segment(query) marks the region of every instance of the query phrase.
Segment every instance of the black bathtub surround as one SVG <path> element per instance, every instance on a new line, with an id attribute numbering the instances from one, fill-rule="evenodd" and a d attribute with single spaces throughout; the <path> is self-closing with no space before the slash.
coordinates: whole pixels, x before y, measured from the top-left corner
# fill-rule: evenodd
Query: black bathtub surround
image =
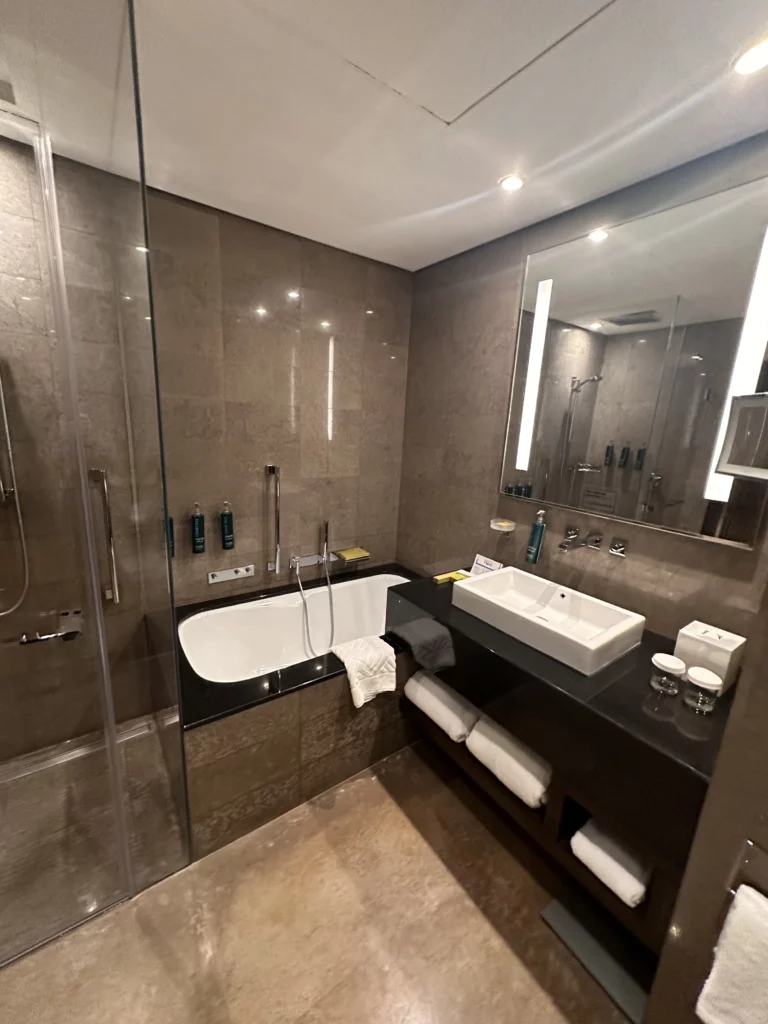
<path id="1" fill-rule="evenodd" d="M 209 683 L 193 670 L 179 643 L 179 659 L 182 718 L 184 729 L 189 730 L 250 707 L 344 673 L 344 666 L 335 655 L 328 653 L 280 670 L 237 683 Z M 297 592 L 296 585 L 285 586 L 200 602 L 177 608 L 177 627 L 185 618 L 203 611 Z M 344 572 L 332 573 L 331 584 L 384 574 L 396 574 L 415 580 L 416 575 L 398 564 L 393 563 Z M 305 591 L 327 586 L 324 578 L 304 583 Z M 394 637 L 388 637 L 396 651 L 404 648 Z"/>
<path id="2" fill-rule="evenodd" d="M 650 949 L 658 951 L 663 941 L 728 715 L 732 694 L 721 698 L 712 716 L 696 716 L 677 698 L 662 704 L 649 686 L 652 653 L 671 650 L 671 641 L 647 632 L 641 646 L 596 675 L 586 677 L 452 606 L 452 584 L 423 579 L 391 588 L 388 595 L 387 628 L 430 615 L 451 630 L 457 665 L 439 675 L 448 683 L 554 767 L 547 805 L 539 812 L 526 808 L 460 744 L 453 743 L 422 713 L 405 701 L 407 715 L 435 742 L 454 759 L 477 784 Z M 568 844 L 571 836 L 591 815 L 655 866 L 646 901 L 634 910 L 626 907 L 572 856 Z"/>

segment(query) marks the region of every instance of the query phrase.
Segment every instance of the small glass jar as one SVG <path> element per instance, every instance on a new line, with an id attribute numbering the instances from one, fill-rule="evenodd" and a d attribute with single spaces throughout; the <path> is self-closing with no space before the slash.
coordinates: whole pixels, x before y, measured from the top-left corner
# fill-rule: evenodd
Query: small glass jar
<path id="1" fill-rule="evenodd" d="M 685 705 L 700 714 L 709 714 L 714 710 L 717 698 L 722 690 L 722 679 L 715 673 L 708 669 L 698 666 L 693 666 L 687 671 L 685 679 L 686 687 L 683 697 Z"/>
<path id="2" fill-rule="evenodd" d="M 652 656 L 653 671 L 650 680 L 651 687 L 658 692 L 668 696 L 674 696 L 679 692 L 681 679 L 685 672 L 686 666 L 682 660 L 669 654 L 657 653 Z"/>

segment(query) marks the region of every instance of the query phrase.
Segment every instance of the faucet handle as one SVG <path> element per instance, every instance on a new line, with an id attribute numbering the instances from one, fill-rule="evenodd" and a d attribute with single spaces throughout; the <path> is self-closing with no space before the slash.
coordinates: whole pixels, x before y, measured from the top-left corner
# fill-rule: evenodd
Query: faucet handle
<path id="1" fill-rule="evenodd" d="M 596 549 L 599 549 L 604 538 L 603 532 L 593 531 L 588 534 L 586 539 L 585 546 Z"/>
<path id="2" fill-rule="evenodd" d="M 571 542 L 575 541 L 579 536 L 579 528 L 568 524 L 565 528 L 564 537 L 564 541 Z"/>

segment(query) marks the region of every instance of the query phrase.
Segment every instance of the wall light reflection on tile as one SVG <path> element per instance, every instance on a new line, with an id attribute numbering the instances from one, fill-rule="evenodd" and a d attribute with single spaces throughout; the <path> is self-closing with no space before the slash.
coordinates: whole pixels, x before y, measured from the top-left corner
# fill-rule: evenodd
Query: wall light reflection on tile
<path id="1" fill-rule="evenodd" d="M 291 433 L 295 436 L 297 427 L 296 420 L 296 387 L 297 365 L 297 350 L 295 344 L 291 352 L 290 385 L 290 411 Z"/>
<path id="2" fill-rule="evenodd" d="M 334 336 L 329 337 L 328 356 L 328 384 L 327 407 L 327 437 L 330 442 L 333 437 L 333 393 L 334 361 Z"/>
<path id="3" fill-rule="evenodd" d="M 538 398 L 553 282 L 552 278 L 539 282 L 535 307 L 521 419 L 516 462 L 516 470 L 528 470 Z"/>

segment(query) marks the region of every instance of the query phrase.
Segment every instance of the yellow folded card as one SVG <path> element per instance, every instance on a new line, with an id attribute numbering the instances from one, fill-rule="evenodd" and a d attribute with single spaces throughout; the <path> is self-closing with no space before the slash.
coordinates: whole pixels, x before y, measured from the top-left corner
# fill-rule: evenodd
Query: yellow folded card
<path id="1" fill-rule="evenodd" d="M 460 570 L 440 574 L 434 577 L 434 580 L 439 583 L 452 580 L 455 581 L 459 581 L 465 579 L 470 575 L 467 572 Z"/>
<path id="2" fill-rule="evenodd" d="M 350 547 L 352 548 L 343 549 L 335 552 L 336 555 L 345 561 L 355 561 L 364 559 L 370 557 L 370 552 L 360 547 Z"/>

